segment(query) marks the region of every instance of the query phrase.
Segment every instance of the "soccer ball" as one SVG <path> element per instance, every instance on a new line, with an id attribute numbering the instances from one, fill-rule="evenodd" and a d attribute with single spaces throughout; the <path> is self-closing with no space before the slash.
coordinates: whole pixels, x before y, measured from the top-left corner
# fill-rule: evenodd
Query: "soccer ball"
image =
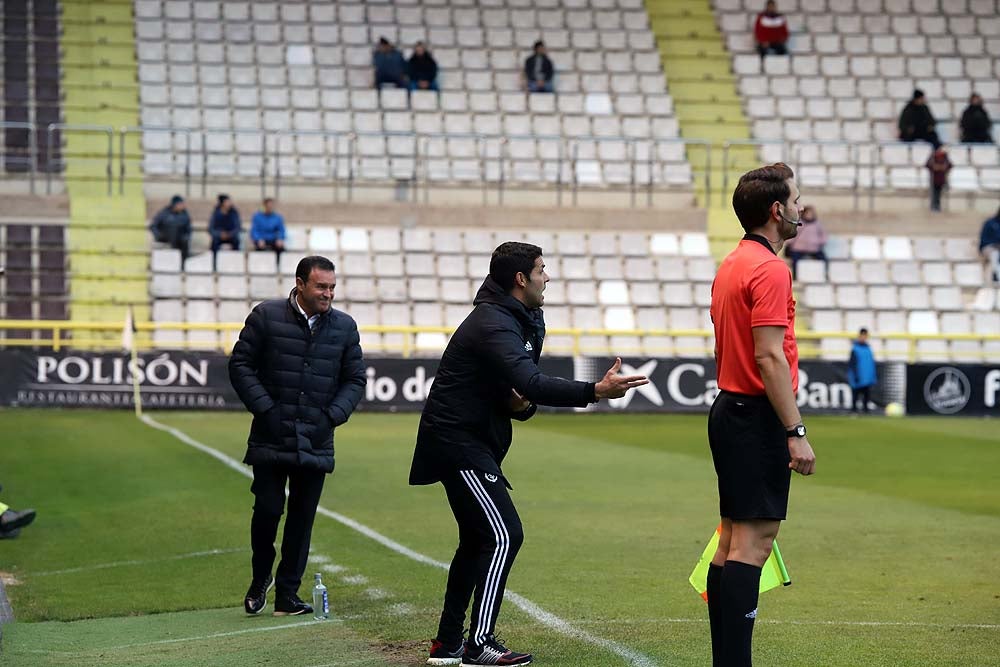
<path id="1" fill-rule="evenodd" d="M 904 408 L 899 402 L 893 402 L 886 405 L 885 410 L 885 415 L 888 417 L 900 417 L 904 416 L 905 412 Z"/>

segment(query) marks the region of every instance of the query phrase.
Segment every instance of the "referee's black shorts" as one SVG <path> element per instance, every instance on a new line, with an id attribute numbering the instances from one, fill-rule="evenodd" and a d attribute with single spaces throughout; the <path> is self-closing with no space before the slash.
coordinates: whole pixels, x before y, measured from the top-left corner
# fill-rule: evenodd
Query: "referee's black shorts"
<path id="1" fill-rule="evenodd" d="M 791 474 L 785 429 L 766 396 L 752 396 L 720 391 L 710 411 L 708 427 L 709 440 L 717 476 L 720 501 L 720 516 L 731 520 L 772 519 L 784 520 L 786 516 Z"/>

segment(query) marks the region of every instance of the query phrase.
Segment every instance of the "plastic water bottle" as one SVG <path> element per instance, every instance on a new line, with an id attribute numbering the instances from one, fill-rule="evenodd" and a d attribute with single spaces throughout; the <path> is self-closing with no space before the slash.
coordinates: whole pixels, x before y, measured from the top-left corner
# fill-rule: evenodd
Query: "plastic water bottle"
<path id="1" fill-rule="evenodd" d="M 326 587 L 322 582 L 321 574 L 315 573 L 315 585 L 313 589 L 313 602 L 314 616 L 316 620 L 327 620 L 329 617 L 329 607 L 328 592 Z"/>

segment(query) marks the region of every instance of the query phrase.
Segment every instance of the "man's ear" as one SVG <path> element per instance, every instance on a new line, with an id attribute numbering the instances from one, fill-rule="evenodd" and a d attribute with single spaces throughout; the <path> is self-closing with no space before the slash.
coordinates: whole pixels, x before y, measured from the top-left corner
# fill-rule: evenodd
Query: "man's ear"
<path id="1" fill-rule="evenodd" d="M 517 272 L 515 276 L 515 284 L 519 287 L 524 288 L 528 284 L 528 280 L 523 272 Z"/>

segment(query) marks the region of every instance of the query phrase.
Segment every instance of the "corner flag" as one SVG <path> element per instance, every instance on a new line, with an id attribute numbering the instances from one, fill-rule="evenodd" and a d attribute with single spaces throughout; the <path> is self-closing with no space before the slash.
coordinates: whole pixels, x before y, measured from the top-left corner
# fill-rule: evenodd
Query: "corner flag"
<path id="1" fill-rule="evenodd" d="M 772 552 L 762 568 L 759 591 L 764 592 L 780 585 L 789 586 L 791 582 L 781 555 L 776 539 L 772 545 Z M 703 599 L 707 601 L 707 577 L 709 565 L 718 547 L 721 531 L 721 523 L 716 529 L 689 578 L 691 584 Z"/>

